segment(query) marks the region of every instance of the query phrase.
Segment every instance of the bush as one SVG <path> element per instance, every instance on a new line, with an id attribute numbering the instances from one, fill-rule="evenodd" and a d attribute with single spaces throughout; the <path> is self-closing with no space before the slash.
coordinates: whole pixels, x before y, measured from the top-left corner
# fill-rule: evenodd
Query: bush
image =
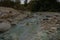
<path id="1" fill-rule="evenodd" d="M 36 12 L 37 11 L 47 11 L 51 12 L 49 11 L 54 12 L 59 12 L 60 10 L 60 3 L 57 3 L 56 0 L 39 0 L 37 1 L 32 1 L 29 3 L 27 8 L 29 9 L 27 10 L 34 11 Z"/>
<path id="2" fill-rule="evenodd" d="M 15 8 L 16 9 L 20 9 L 20 4 L 12 1 L 0 1 L 0 6 L 7 7 Z"/>

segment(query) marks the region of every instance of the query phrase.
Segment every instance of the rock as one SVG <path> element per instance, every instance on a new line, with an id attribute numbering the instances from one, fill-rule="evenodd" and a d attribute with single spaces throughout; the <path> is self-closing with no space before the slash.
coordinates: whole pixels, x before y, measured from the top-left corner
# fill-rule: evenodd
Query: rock
<path id="1" fill-rule="evenodd" d="M 0 24 L 0 32 L 4 32 L 11 28 L 11 27 L 10 23 L 6 21 L 2 21 Z"/>
<path id="2" fill-rule="evenodd" d="M 46 15 L 48 16 L 45 17 L 52 17 L 50 16 Z"/>
<path id="3" fill-rule="evenodd" d="M 16 26 L 16 24 L 11 24 L 11 26 Z"/>
<path id="4" fill-rule="evenodd" d="M 57 17 L 59 17 L 59 15 L 54 15 Z"/>
<path id="5" fill-rule="evenodd" d="M 56 24 L 60 24 L 60 20 L 59 19 L 56 23 Z"/>
<path id="6" fill-rule="evenodd" d="M 45 20 L 50 20 L 48 18 L 44 18 L 46 19 L 42 19 Z"/>
<path id="7" fill-rule="evenodd" d="M 59 31 L 60 29 L 58 26 L 57 30 Z"/>

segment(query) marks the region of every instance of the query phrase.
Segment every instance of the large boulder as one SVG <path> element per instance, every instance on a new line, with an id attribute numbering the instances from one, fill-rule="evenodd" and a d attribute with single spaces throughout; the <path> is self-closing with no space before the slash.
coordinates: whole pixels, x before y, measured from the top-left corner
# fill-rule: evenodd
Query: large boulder
<path id="1" fill-rule="evenodd" d="M 0 21 L 0 32 L 3 32 L 9 30 L 11 27 L 10 23 L 6 21 L 2 21 L 1 23 Z"/>

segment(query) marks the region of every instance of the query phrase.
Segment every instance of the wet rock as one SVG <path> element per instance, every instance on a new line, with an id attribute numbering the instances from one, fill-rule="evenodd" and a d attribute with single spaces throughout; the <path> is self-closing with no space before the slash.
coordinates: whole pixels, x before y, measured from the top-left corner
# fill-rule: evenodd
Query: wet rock
<path id="1" fill-rule="evenodd" d="M 40 15 L 42 15 L 41 13 Z"/>
<path id="2" fill-rule="evenodd" d="M 45 16 L 48 17 L 52 17 L 50 16 Z"/>
<path id="3" fill-rule="evenodd" d="M 32 18 L 34 16 L 31 15 L 27 15 L 28 18 Z"/>
<path id="4" fill-rule="evenodd" d="M 16 24 L 11 24 L 11 26 L 16 26 Z"/>
<path id="5" fill-rule="evenodd" d="M 26 25 L 29 25 L 29 23 L 26 23 Z"/>
<path id="6" fill-rule="evenodd" d="M 59 19 L 56 23 L 56 24 L 60 24 L 60 20 Z"/>
<path id="7" fill-rule="evenodd" d="M 56 22 L 58 21 L 57 19 L 54 19 L 54 17 L 51 17 L 47 19 L 44 19 L 42 20 L 41 25 L 43 27 L 43 29 L 45 29 L 45 30 L 50 30 L 51 31 L 54 30 L 55 26 L 56 26 Z M 51 29 L 51 30 L 50 30 Z"/>
<path id="8" fill-rule="evenodd" d="M 45 20 L 50 20 L 48 18 L 44 18 L 46 19 L 42 19 Z"/>
<path id="9" fill-rule="evenodd" d="M 57 28 L 57 30 L 60 30 L 60 28 Z"/>
<path id="10" fill-rule="evenodd" d="M 11 23 L 13 20 L 13 19 L 8 18 L 7 21 Z"/>
<path id="11" fill-rule="evenodd" d="M 48 31 L 52 33 L 56 32 L 57 28 L 55 27 L 50 27 L 52 28 Z"/>
<path id="12" fill-rule="evenodd" d="M 15 21 L 10 24 L 13 26 L 14 26 L 18 23 Z"/>
<path id="13" fill-rule="evenodd" d="M 12 13 L 12 11 L 9 11 L 9 13 Z"/>
<path id="14" fill-rule="evenodd" d="M 6 21 L 2 21 L 2 23 L 0 23 L 0 32 L 3 32 L 9 30 L 11 27 L 10 23 Z"/>
<path id="15" fill-rule="evenodd" d="M 55 15 L 57 17 L 60 15 Z"/>
<path id="16" fill-rule="evenodd" d="M 57 17 L 56 16 L 52 16 L 53 19 L 57 19 Z"/>

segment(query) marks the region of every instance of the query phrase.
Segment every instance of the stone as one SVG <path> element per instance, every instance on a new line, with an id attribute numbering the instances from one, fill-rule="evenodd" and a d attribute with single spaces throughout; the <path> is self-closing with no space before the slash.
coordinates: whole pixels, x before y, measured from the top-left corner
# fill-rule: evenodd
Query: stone
<path id="1" fill-rule="evenodd" d="M 46 15 L 48 16 L 45 17 L 52 17 L 50 16 Z"/>
<path id="2" fill-rule="evenodd" d="M 47 17 L 46 19 L 42 19 L 45 20 L 49 20 Z"/>
<path id="3" fill-rule="evenodd" d="M 3 32 L 9 30 L 11 27 L 10 23 L 6 21 L 2 21 L 0 24 L 0 32 Z"/>
<path id="4" fill-rule="evenodd" d="M 59 17 L 59 15 L 54 15 L 57 17 Z"/>

